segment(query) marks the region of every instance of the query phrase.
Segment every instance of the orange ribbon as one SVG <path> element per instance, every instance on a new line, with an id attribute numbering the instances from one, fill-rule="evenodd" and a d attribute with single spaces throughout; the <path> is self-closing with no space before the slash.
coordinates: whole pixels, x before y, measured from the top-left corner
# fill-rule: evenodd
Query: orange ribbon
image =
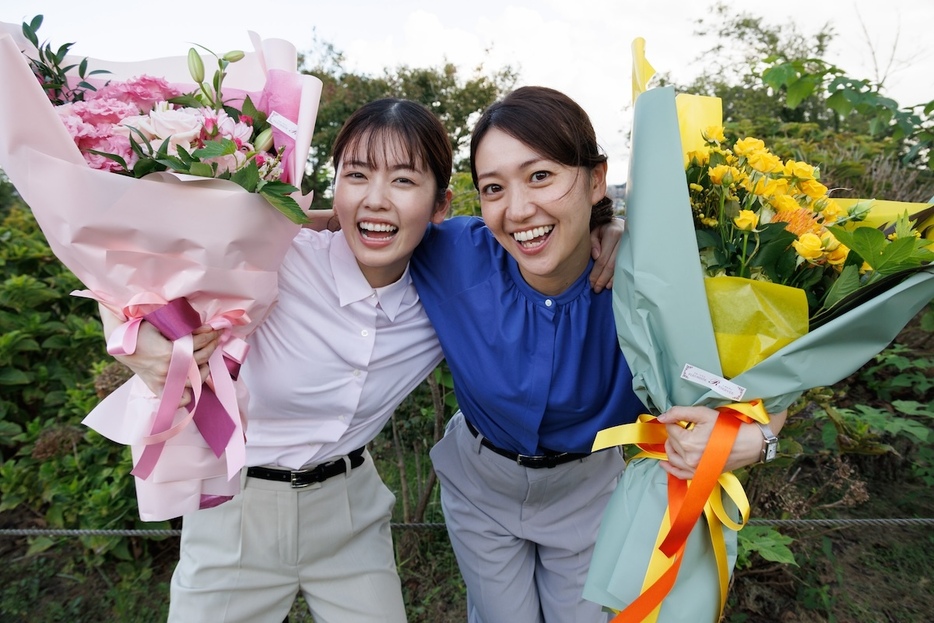
<path id="1" fill-rule="evenodd" d="M 720 571 L 721 611 L 725 605 L 729 571 L 726 562 L 726 554 L 721 529 L 723 525 L 738 530 L 744 525 L 748 515 L 748 503 L 738 481 L 722 487 L 725 475 L 735 481 L 735 475 L 722 473 L 741 425 L 757 421 L 767 424 L 768 416 L 759 400 L 719 407 L 719 414 L 693 479 L 686 481 L 668 475 L 668 510 L 659 532 L 655 549 L 666 557 L 664 571 L 651 562 L 640 595 L 615 617 L 612 623 L 639 623 L 656 620 L 662 603 L 675 584 L 689 535 L 702 513 L 706 515 Z M 664 425 L 651 416 L 640 416 L 639 422 L 601 431 L 593 449 L 632 442 L 643 451 L 639 456 L 667 460 L 664 446 L 667 435 Z M 721 488 L 730 493 L 741 510 L 742 521 L 736 522 L 727 517 L 722 505 Z M 666 524 L 671 517 L 670 526 L 666 531 Z"/>

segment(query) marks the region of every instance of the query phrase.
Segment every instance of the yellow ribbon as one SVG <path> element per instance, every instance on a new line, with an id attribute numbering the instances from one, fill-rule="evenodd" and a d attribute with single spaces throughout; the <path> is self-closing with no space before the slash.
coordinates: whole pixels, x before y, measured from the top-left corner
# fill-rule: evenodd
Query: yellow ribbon
<path id="1" fill-rule="evenodd" d="M 706 518 L 717 567 L 720 592 L 720 608 L 721 616 L 727 599 L 729 583 L 729 569 L 723 527 L 739 532 L 747 523 L 750 511 L 748 499 L 740 482 L 732 472 L 726 472 L 719 475 L 703 506 L 703 513 Z M 677 545 L 677 551 L 666 554 L 663 548 L 672 528 L 672 501 L 669 495 L 669 507 L 666 511 L 657 534 L 654 548 L 647 567 L 639 596 L 646 596 L 651 590 L 657 602 L 646 616 L 624 610 L 614 619 L 614 623 L 632 622 L 656 623 L 666 591 L 660 591 L 655 585 L 661 581 L 666 574 L 678 572 L 673 567 L 680 565 L 684 544 Z M 617 426 L 598 432 L 593 447 L 593 451 L 620 445 L 635 445 L 640 448 L 640 453 L 633 458 L 651 458 L 659 460 L 668 460 L 663 446 L 668 437 L 665 426 L 656 421 L 654 416 L 642 413 L 635 423 Z M 720 407 L 727 413 L 736 413 L 741 421 L 754 421 L 767 424 L 770 418 L 759 400 L 748 403 L 735 403 Z M 726 509 L 723 502 L 724 495 L 730 498 L 739 511 L 740 521 L 735 520 Z M 686 496 L 682 496 L 675 505 L 680 509 Z M 641 613 L 646 604 L 639 604 L 635 611 Z M 687 481 L 687 489 L 694 481 Z"/>

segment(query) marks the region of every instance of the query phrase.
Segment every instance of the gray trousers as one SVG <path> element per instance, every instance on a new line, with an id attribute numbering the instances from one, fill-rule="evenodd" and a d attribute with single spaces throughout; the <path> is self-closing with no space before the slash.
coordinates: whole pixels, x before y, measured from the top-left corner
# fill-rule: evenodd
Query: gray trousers
<path id="1" fill-rule="evenodd" d="M 217 507 L 197 511 L 184 517 L 181 541 L 181 556 L 171 582 L 169 623 L 281 623 L 301 590 L 317 623 L 404 623 L 406 618 L 390 531 L 390 520 L 395 498 L 381 480 L 368 453 L 365 462 L 347 473 L 301 489 L 293 489 L 286 483 L 242 477 L 243 490 L 234 499 Z"/>
<path id="2" fill-rule="evenodd" d="M 460 412 L 449 423 L 444 437 L 430 453 L 441 484 L 441 500 L 448 532 L 467 590 L 469 623 L 500 623 L 508 620 L 525 623 L 605 623 L 610 617 L 598 604 L 583 600 L 582 591 L 604 509 L 625 466 L 620 451 L 612 449 L 552 468 L 529 469 L 486 449 L 468 429 Z"/>

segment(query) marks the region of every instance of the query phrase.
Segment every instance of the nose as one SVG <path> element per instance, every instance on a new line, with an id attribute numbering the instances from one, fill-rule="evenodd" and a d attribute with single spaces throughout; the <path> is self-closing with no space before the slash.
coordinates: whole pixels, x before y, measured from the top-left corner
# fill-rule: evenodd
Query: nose
<path id="1" fill-rule="evenodd" d="M 368 184 L 364 200 L 365 207 L 374 210 L 381 210 L 388 209 L 390 202 L 387 190 L 386 185 L 377 180 L 375 180 Z"/>
<path id="2" fill-rule="evenodd" d="M 508 203 L 506 209 L 506 215 L 508 219 L 517 222 L 521 222 L 533 216 L 537 210 L 537 206 L 526 189 L 520 186 L 514 185 L 509 190 L 507 195 Z"/>

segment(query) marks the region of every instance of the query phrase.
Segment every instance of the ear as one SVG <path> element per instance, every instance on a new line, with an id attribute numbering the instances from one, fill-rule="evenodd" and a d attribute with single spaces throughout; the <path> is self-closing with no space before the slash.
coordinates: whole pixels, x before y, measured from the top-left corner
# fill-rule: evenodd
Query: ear
<path id="1" fill-rule="evenodd" d="M 444 221 L 450 211 L 453 193 L 449 188 L 445 192 L 444 199 L 436 204 L 435 209 L 431 216 L 430 221 L 435 224 L 439 224 Z"/>
<path id="2" fill-rule="evenodd" d="M 591 180 L 592 184 L 591 191 L 591 205 L 594 205 L 606 196 L 607 184 L 607 170 L 608 166 L 606 160 L 592 168 L 591 175 Z"/>

